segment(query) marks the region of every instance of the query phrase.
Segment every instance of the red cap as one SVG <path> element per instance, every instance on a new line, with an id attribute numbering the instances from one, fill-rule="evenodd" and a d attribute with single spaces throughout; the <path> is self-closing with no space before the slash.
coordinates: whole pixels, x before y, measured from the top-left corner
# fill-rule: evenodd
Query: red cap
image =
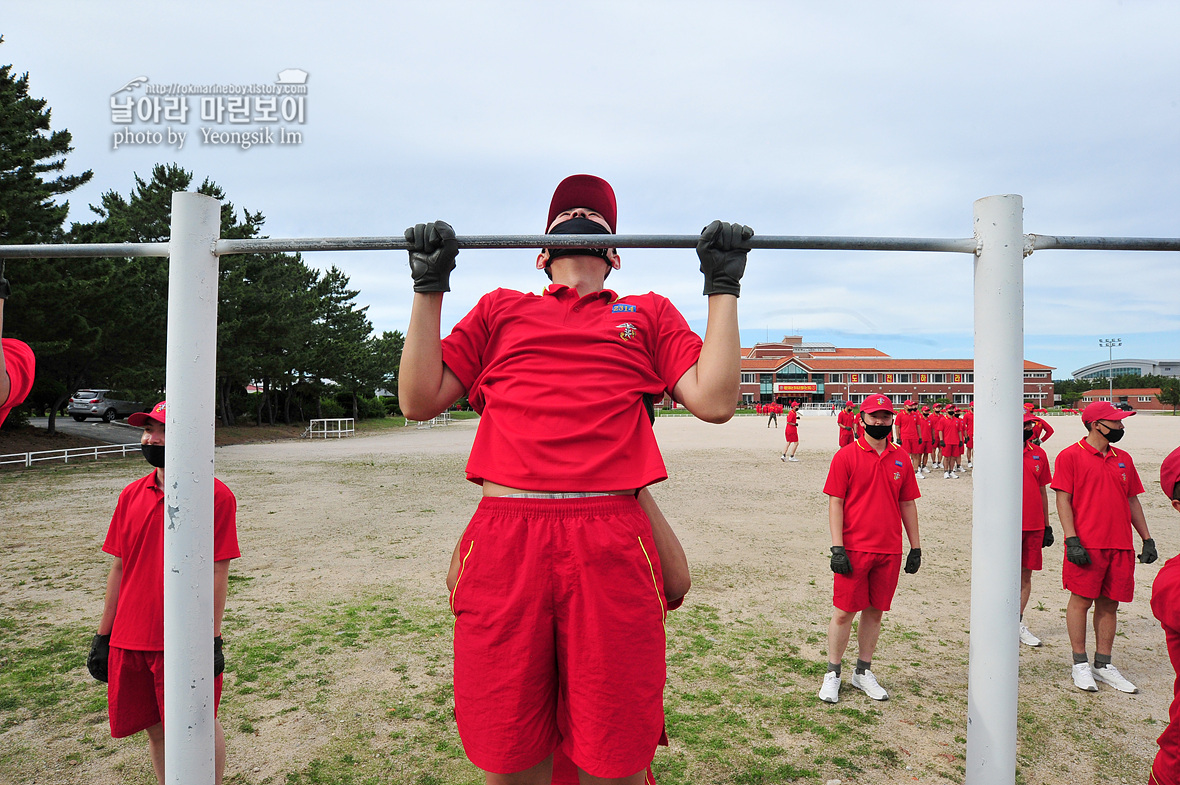
<path id="1" fill-rule="evenodd" d="M 166 401 L 161 401 L 154 406 L 148 413 L 137 412 L 132 414 L 127 417 L 127 424 L 137 427 L 142 427 L 146 425 L 149 420 L 161 423 L 165 423 L 166 413 Z"/>
<path id="2" fill-rule="evenodd" d="M 1083 423 L 1089 423 L 1101 420 L 1122 420 L 1135 414 L 1135 411 L 1126 411 L 1115 408 L 1109 401 L 1095 401 L 1086 406 L 1082 413 L 1082 419 Z"/>
<path id="3" fill-rule="evenodd" d="M 794 401 L 796 402 L 792 402 L 791 407 L 792 408 L 799 408 L 800 405 L 798 401 Z"/>
<path id="4" fill-rule="evenodd" d="M 1160 483 L 1166 497 L 1170 499 L 1172 498 L 1173 489 L 1180 480 L 1180 446 L 1166 457 L 1161 465 L 1160 474 Z"/>
<path id="5" fill-rule="evenodd" d="M 921 406 L 921 411 L 925 412 L 929 412 L 931 407 L 927 406 Z"/>
<path id="6" fill-rule="evenodd" d="M 549 229 L 557 215 L 566 210 L 578 207 L 588 208 L 600 214 L 606 221 L 612 233 L 616 231 L 617 206 L 614 192 L 609 183 L 598 177 L 585 174 L 568 176 L 558 185 L 553 195 L 545 229 Z"/>
<path id="7" fill-rule="evenodd" d="M 886 411 L 892 413 L 896 413 L 890 398 L 882 394 L 874 394 L 867 397 L 861 404 L 860 408 L 862 413 L 869 414 L 882 411 Z"/>
<path id="8" fill-rule="evenodd" d="M 1035 405 L 1031 402 L 1025 402 L 1024 404 L 1024 408 L 1031 411 L 1034 407 Z"/>
<path id="9" fill-rule="evenodd" d="M 852 408 L 854 407 L 854 403 L 850 400 L 845 402 L 845 407 L 848 408 Z"/>

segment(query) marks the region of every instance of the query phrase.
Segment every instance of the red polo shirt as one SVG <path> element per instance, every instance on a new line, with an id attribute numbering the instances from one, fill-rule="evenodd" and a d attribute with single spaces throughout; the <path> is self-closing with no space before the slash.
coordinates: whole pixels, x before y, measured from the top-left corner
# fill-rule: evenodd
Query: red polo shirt
<path id="1" fill-rule="evenodd" d="M 1045 451 L 1030 440 L 1024 444 L 1023 458 L 1022 531 L 1043 530 L 1047 524 L 1045 520 L 1040 488 L 1051 483 L 1051 468 Z"/>
<path id="2" fill-rule="evenodd" d="M 1174 697 L 1169 710 L 1169 724 L 1158 739 L 1159 750 L 1152 771 L 1161 785 L 1174 785 L 1180 782 L 1180 557 L 1172 557 L 1161 569 L 1153 582 L 1151 600 L 1152 611 L 1163 627 L 1171 664 L 1177 675 L 1174 685 Z"/>
<path id="3" fill-rule="evenodd" d="M 21 340 L 2 338 L 4 367 L 0 369 L 0 374 L 6 369 L 12 386 L 6 401 L 0 402 L 0 425 L 4 422 L 10 410 L 21 404 L 25 399 L 33 386 L 35 371 L 35 357 L 30 347 Z"/>
<path id="4" fill-rule="evenodd" d="M 666 471 L 642 402 L 643 392 L 658 396 L 671 389 L 699 358 L 702 342 L 669 300 L 655 293 L 621 298 L 608 289 L 581 297 L 571 288 L 553 283 L 540 295 L 501 289 L 486 294 L 443 342 L 443 360 L 467 389 L 469 402 L 482 415 L 466 470 L 468 479 L 481 485 L 484 479 L 514 488 L 560 492 L 633 489 L 666 479 Z"/>
<path id="5" fill-rule="evenodd" d="M 918 420 L 918 415 L 907 411 L 902 411 L 896 415 L 896 423 L 898 427 L 900 440 L 904 441 L 907 440 L 917 441 L 919 439 Z"/>
<path id="6" fill-rule="evenodd" d="M 899 555 L 902 551 L 900 502 L 917 499 L 920 495 L 908 455 L 893 443 L 887 442 L 884 450 L 879 456 L 863 437 L 839 450 L 832 460 L 823 493 L 844 499 L 844 547 L 848 550 Z"/>
<path id="7" fill-rule="evenodd" d="M 1071 494 L 1075 529 L 1083 545 L 1088 548 L 1134 549 L 1130 511 L 1128 499 L 1145 491 L 1129 454 L 1110 445 L 1105 456 L 1083 439 L 1063 449 L 1056 459 L 1051 487 L 1055 490 Z"/>
<path id="8" fill-rule="evenodd" d="M 151 651 L 163 651 L 164 492 L 157 486 L 154 469 L 149 475 L 128 485 L 120 495 L 102 550 L 122 560 L 122 576 L 110 645 L 124 649 Z M 214 479 L 214 562 L 240 557 L 236 533 L 236 498 L 220 480 Z"/>

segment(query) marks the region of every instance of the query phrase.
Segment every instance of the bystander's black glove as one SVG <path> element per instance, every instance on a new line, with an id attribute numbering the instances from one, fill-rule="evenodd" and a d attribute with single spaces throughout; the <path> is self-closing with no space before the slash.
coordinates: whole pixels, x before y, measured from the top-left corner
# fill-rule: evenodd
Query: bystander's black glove
<path id="1" fill-rule="evenodd" d="M 1041 548 L 1052 546 L 1054 543 L 1054 537 L 1052 527 L 1046 524 Z"/>
<path id="2" fill-rule="evenodd" d="M 1146 564 L 1154 563 L 1158 558 L 1157 550 L 1153 538 L 1143 540 L 1142 552 L 1138 557 L 1139 562 Z"/>
<path id="3" fill-rule="evenodd" d="M 831 546 L 831 557 L 830 564 L 831 568 L 834 573 L 846 575 L 852 573 L 852 566 L 843 546 Z"/>
<path id="4" fill-rule="evenodd" d="M 1033 445 L 1040 446 L 1042 442 L 1040 441 L 1042 440 L 1038 439 L 1034 438 L 1032 441 Z"/>
<path id="5" fill-rule="evenodd" d="M 1065 538 L 1066 554 L 1066 558 L 1072 563 L 1078 566 L 1088 566 L 1091 562 L 1088 553 L 1081 543 L 1077 536 Z"/>
<path id="6" fill-rule="evenodd" d="M 90 650 L 86 662 L 87 669 L 93 678 L 102 682 L 108 682 L 108 669 L 110 634 L 104 635 L 97 634 L 93 636 Z"/>
<path id="7" fill-rule="evenodd" d="M 696 248 L 701 270 L 705 277 L 703 295 L 730 294 L 740 297 L 740 281 L 745 269 L 747 253 L 750 248 L 749 240 L 755 235 L 751 227 L 715 220 L 703 229 Z"/>
<path id="8" fill-rule="evenodd" d="M 5 265 L 4 260 L 0 260 L 0 300 L 7 299 L 11 293 L 11 287 L 4 275 L 4 269 Z"/>
<path id="9" fill-rule="evenodd" d="M 414 283 L 414 291 L 420 293 L 443 292 L 450 291 L 449 282 L 449 274 L 455 268 L 458 251 L 458 245 L 453 228 L 444 221 L 436 221 L 429 224 L 420 223 L 405 230 L 404 237 L 413 246 L 409 251 L 409 262 Z"/>
<path id="10" fill-rule="evenodd" d="M 214 673 L 215 677 L 223 673 L 225 665 L 224 655 L 222 649 L 222 640 L 221 636 L 215 636 L 213 640 L 213 651 Z"/>
<path id="11" fill-rule="evenodd" d="M 914 574 L 919 570 L 921 563 L 921 548 L 911 548 L 907 557 L 906 563 L 903 571 L 908 574 Z"/>

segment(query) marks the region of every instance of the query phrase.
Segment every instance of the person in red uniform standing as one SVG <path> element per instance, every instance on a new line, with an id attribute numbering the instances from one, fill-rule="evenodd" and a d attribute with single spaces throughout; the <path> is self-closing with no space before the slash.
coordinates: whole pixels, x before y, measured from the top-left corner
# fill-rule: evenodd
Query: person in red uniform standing
<path id="1" fill-rule="evenodd" d="M 921 442 L 922 442 L 919 424 L 920 415 L 918 414 L 916 401 L 906 400 L 904 410 L 898 413 L 895 422 L 897 433 L 896 441 L 909 456 L 917 480 L 923 478 L 920 466 L 920 459 L 922 451 Z"/>
<path id="2" fill-rule="evenodd" d="M 841 661 L 850 638 L 852 621 L 861 613 L 857 634 L 858 658 L 851 684 L 874 700 L 887 700 L 888 692 L 879 685 L 870 667 L 880 632 L 884 612 L 890 609 L 901 566 L 903 528 L 911 546 L 904 572 L 916 574 L 922 561 L 915 499 L 921 494 L 901 448 L 889 441 L 895 412 L 888 396 L 876 394 L 868 396 L 860 406 L 864 436 L 834 455 L 823 491 L 829 496 L 829 524 L 832 541 L 830 566 L 833 572 L 833 613 L 828 630 L 828 667 L 818 696 L 824 702 L 837 703 L 841 684 Z"/>
<path id="3" fill-rule="evenodd" d="M 6 301 L 11 293 L 10 282 L 4 277 L 4 262 L 0 259 L 0 425 L 2 425 L 11 410 L 22 403 L 30 391 L 33 384 L 35 371 L 35 357 L 30 347 L 22 341 L 3 338 L 3 320 Z"/>
<path id="4" fill-rule="evenodd" d="M 929 406 L 923 406 L 919 412 L 917 422 L 921 442 L 920 446 L 919 469 L 924 479 L 929 472 L 930 458 L 934 451 L 936 438 L 934 431 L 934 426 Z"/>
<path id="5" fill-rule="evenodd" d="M 1034 444 L 1041 445 L 1051 437 L 1055 430 L 1042 418 L 1035 414 L 1035 405 L 1030 402 L 1026 402 L 1024 406 L 1026 413 L 1032 414 L 1034 418 Z"/>
<path id="6" fill-rule="evenodd" d="M 1111 662 L 1119 603 L 1133 600 L 1135 559 L 1131 529 L 1139 534 L 1144 544 L 1138 561 L 1149 564 L 1157 559 L 1156 545 L 1152 539 L 1138 497 L 1144 490 L 1130 455 L 1112 446 L 1124 436 L 1124 419 L 1136 413 L 1118 410 L 1108 402 L 1093 402 L 1083 411 L 1082 420 L 1088 432 L 1085 438 L 1063 449 L 1057 456 L 1051 486 L 1056 492 L 1056 505 L 1065 540 L 1065 559 L 1062 576 L 1064 588 L 1072 593 L 1066 609 L 1067 628 L 1073 653 L 1072 676 L 1075 686 L 1084 691 L 1097 692 L 1096 681 L 1104 682 L 1120 691 L 1134 694 L 1139 689 L 1122 675 Z M 1092 605 L 1096 644 L 1093 670 L 1088 663 L 1086 649 L 1087 615 Z"/>
<path id="7" fill-rule="evenodd" d="M 852 443 L 854 439 L 854 428 L 855 416 L 853 413 L 854 405 L 851 401 L 847 401 L 837 417 L 837 423 L 839 430 L 839 439 L 838 446 L 842 448 L 847 445 Z"/>
<path id="8" fill-rule="evenodd" d="M 973 446 L 974 424 L 974 417 L 973 402 L 970 402 L 962 417 L 964 425 L 964 439 L 963 443 L 968 469 L 973 468 Z"/>
<path id="9" fill-rule="evenodd" d="M 103 613 L 86 662 L 92 677 L 108 683 L 108 712 L 112 738 L 121 738 L 146 730 L 152 763 L 158 782 L 164 784 L 164 637 L 163 622 L 165 402 L 160 402 L 147 414 L 135 412 L 126 419 L 129 425 L 144 428 L 140 443 L 146 460 L 155 468 L 147 476 L 128 485 L 120 495 L 102 550 L 115 558 L 107 582 Z M 216 713 L 221 694 L 223 663 L 221 624 L 227 595 L 230 560 L 240 557 L 236 531 L 236 498 L 220 480 L 214 479 L 213 586 L 214 609 L 213 628 L 215 721 L 215 781 L 220 784 L 225 762 L 225 740 Z"/>
<path id="10" fill-rule="evenodd" d="M 798 402 L 793 402 L 787 414 L 784 429 L 784 435 L 786 442 L 786 446 L 780 460 L 794 462 L 800 461 L 795 456 L 799 441 L 798 427 L 799 423 L 799 406 Z"/>
<path id="11" fill-rule="evenodd" d="M 413 419 L 429 419 L 465 393 L 481 418 L 467 467 L 467 478 L 482 485 L 483 498 L 460 543 L 459 571 L 453 591 L 455 715 L 466 753 L 490 783 L 550 783 L 556 747 L 586 775 L 607 782 L 641 784 L 663 733 L 664 619 L 667 610 L 658 547 L 636 493 L 667 475 L 640 398 L 668 391 L 700 419 L 723 423 L 734 413 L 740 380 L 737 299 L 752 230 L 716 221 L 704 229 L 697 249 L 709 301 L 706 340 L 702 343 L 669 300 L 654 294 L 622 298 L 603 287 L 606 276 L 621 265 L 614 249 L 558 248 L 542 251 L 536 262 L 554 281 L 540 296 L 501 289 L 485 295 L 444 341 L 440 339 L 441 306 L 458 251 L 453 231 L 446 223 L 420 224 L 407 230 L 415 295 L 400 371 L 399 396 L 403 410 Z M 546 226 L 550 234 L 614 234 L 617 211 L 613 189 L 601 178 L 578 174 L 563 181 L 554 193 Z M 583 382 L 572 387 L 553 368 L 567 369 Z"/>
<path id="12" fill-rule="evenodd" d="M 944 479 L 957 479 L 959 475 L 955 473 L 956 463 L 962 454 L 961 434 L 960 421 L 955 418 L 953 409 L 948 408 L 945 414 L 938 423 L 938 443 L 942 455 L 944 471 Z"/>
<path id="13" fill-rule="evenodd" d="M 1052 527 L 1048 524 L 1048 495 L 1045 487 L 1051 483 L 1051 469 L 1047 455 L 1041 447 L 1032 443 L 1033 433 L 1033 415 L 1025 413 L 1024 428 L 1022 516 L 1021 581 L 1019 640 L 1028 646 L 1039 647 L 1042 641 L 1029 630 L 1023 619 L 1031 591 L 1031 573 L 1042 569 L 1042 549 L 1054 543 Z"/>
<path id="14" fill-rule="evenodd" d="M 1180 785 L 1180 555 L 1168 560 L 1153 582 L 1151 604 L 1152 611 L 1163 627 L 1170 660 L 1177 677 L 1173 684 L 1174 696 L 1169 709 L 1169 723 L 1158 739 L 1159 749 L 1149 777 L 1149 785 Z M 1160 484 L 1165 496 L 1176 511 L 1180 513 L 1180 447 L 1165 457 L 1160 470 Z"/>

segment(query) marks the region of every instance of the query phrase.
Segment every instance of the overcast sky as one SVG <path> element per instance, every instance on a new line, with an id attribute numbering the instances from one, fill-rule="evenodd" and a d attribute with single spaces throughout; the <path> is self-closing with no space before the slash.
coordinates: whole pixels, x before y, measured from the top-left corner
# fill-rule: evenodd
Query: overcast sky
<path id="1" fill-rule="evenodd" d="M 1180 4 L 1168 2 L 616 2 L 564 5 L 537 2 L 333 3 L 73 3 L 7 3 L 0 18 L 0 61 L 30 75 L 32 95 L 49 100 L 55 129 L 68 129 L 75 140 L 68 171 L 94 170 L 93 182 L 71 195 L 70 221 L 92 220 L 89 208 L 108 190 L 125 194 L 158 163 L 176 163 L 221 185 L 234 205 L 264 212 L 270 237 L 398 234 L 411 223 L 443 218 L 461 234 L 540 233 L 553 187 L 565 175 L 586 171 L 609 179 L 619 198 L 619 232 L 693 234 L 713 218 L 740 221 L 767 235 L 970 237 L 974 200 L 1005 192 L 1023 195 L 1025 232 L 1051 235 L 1180 236 Z M 739 307 L 744 345 L 789 333 L 846 346 L 874 346 L 896 357 L 971 357 L 973 340 L 971 256 L 955 254 L 760 251 L 751 254 Z M 1057 367 L 1055 378 L 1107 357 L 1097 338 L 1122 337 L 1116 357 L 1180 358 L 1180 254 L 1039 251 L 1026 261 L 1026 358 Z M 302 133 L 302 142 L 239 147 L 206 143 L 201 132 L 264 129 L 201 119 L 200 97 L 189 97 L 187 121 L 112 123 L 111 100 L 143 99 L 150 84 L 274 85 L 285 68 L 307 72 L 303 118 L 271 125 Z M 308 263 L 345 269 L 377 329 L 406 329 L 412 293 L 404 253 L 309 254 Z M 608 283 L 622 294 L 655 290 L 668 296 L 702 332 L 706 305 L 692 251 L 630 250 Z M 444 308 L 445 329 L 495 286 L 538 291 L 546 282 L 529 251 L 463 251 Z M 117 131 L 186 132 L 186 144 L 113 145 Z M 141 75 L 148 84 L 115 93 Z"/>

